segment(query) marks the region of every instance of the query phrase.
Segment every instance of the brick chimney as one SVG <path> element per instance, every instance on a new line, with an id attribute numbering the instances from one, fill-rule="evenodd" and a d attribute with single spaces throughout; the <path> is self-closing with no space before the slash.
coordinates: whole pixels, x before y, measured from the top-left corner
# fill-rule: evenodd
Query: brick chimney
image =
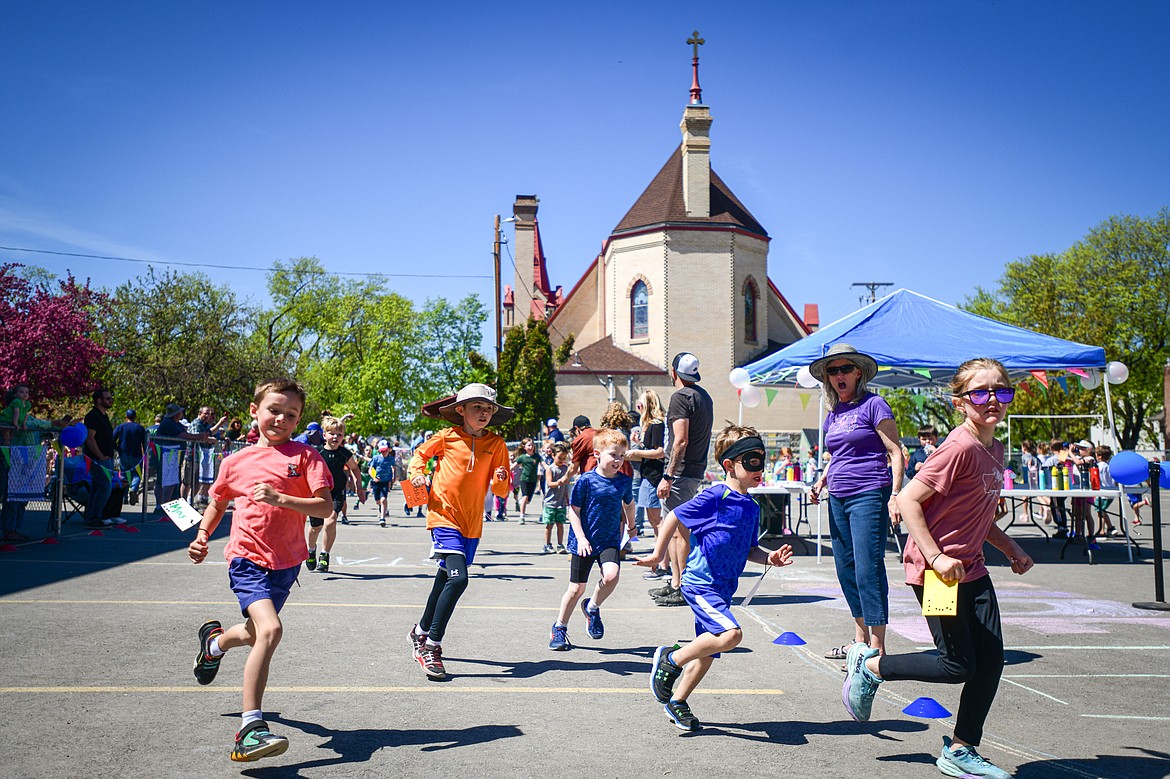
<path id="1" fill-rule="evenodd" d="M 681 149 L 684 202 L 688 218 L 710 218 L 710 128 L 713 121 L 708 106 L 699 104 L 691 104 L 686 106 L 680 126 L 683 138 Z"/>

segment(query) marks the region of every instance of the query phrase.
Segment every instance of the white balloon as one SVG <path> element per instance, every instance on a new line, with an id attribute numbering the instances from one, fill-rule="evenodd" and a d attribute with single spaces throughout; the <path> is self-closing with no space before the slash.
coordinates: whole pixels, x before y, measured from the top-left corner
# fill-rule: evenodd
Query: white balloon
<path id="1" fill-rule="evenodd" d="M 1080 377 L 1080 382 L 1083 388 L 1087 390 L 1092 390 L 1098 388 L 1101 384 L 1102 380 L 1101 373 L 1096 369 L 1090 368 L 1086 370 L 1087 376 Z"/>
<path id="2" fill-rule="evenodd" d="M 812 388 L 819 387 L 821 383 L 811 374 L 808 366 L 799 368 L 796 379 L 798 385 L 805 388 Z"/>
<path id="3" fill-rule="evenodd" d="M 737 367 L 732 369 L 729 375 L 729 380 L 732 386 L 740 390 L 750 384 L 750 376 L 747 370 L 741 367 Z"/>
<path id="4" fill-rule="evenodd" d="M 740 401 L 745 407 L 752 408 L 758 406 L 762 399 L 762 393 L 758 387 L 749 384 L 740 390 Z"/>
<path id="5" fill-rule="evenodd" d="M 1129 376 L 1129 369 L 1125 364 L 1118 361 L 1113 361 L 1108 364 L 1106 368 L 1106 373 L 1109 383 L 1116 385 L 1125 382 Z"/>

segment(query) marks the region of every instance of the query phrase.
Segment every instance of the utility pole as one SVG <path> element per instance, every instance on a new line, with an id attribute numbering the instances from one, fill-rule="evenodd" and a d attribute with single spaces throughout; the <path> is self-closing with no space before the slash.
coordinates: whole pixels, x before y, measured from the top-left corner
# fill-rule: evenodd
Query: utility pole
<path id="1" fill-rule="evenodd" d="M 859 283 L 853 283 L 851 287 L 865 287 L 868 291 L 868 299 L 863 296 L 859 298 L 859 302 L 862 307 L 875 302 L 877 298 L 876 293 L 879 288 L 888 287 L 895 285 L 889 282 L 861 282 Z"/>
<path id="2" fill-rule="evenodd" d="M 500 369 L 502 331 L 501 318 L 500 282 L 501 242 L 500 217 L 497 213 L 494 220 L 493 262 L 494 268 L 494 291 L 493 295 L 495 312 L 495 341 L 496 371 Z"/>

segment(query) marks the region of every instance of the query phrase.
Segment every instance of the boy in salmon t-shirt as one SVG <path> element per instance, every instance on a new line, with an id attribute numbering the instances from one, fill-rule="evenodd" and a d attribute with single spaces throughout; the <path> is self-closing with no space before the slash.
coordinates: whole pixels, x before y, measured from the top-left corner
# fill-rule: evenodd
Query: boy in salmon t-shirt
<path id="1" fill-rule="evenodd" d="M 282 635 L 282 624 L 278 615 L 308 554 L 303 528 L 305 515 L 321 518 L 329 516 L 333 508 L 331 497 L 332 479 L 324 460 L 311 445 L 290 441 L 305 406 L 305 391 L 292 380 L 273 380 L 258 386 L 249 412 L 258 423 L 259 441 L 224 460 L 194 541 L 189 545 L 189 556 L 197 565 L 208 556 L 208 539 L 223 516 L 229 501 L 235 500 L 232 528 L 223 554 L 229 563 L 229 580 L 246 621 L 224 630 L 218 620 L 207 621 L 198 631 L 199 649 L 193 672 L 200 685 L 214 680 L 224 653 L 231 648 L 251 646 L 245 665 L 243 684 L 243 722 L 230 755 L 233 761 L 248 762 L 285 753 L 289 740 L 271 733 L 260 709 L 271 660 Z"/>

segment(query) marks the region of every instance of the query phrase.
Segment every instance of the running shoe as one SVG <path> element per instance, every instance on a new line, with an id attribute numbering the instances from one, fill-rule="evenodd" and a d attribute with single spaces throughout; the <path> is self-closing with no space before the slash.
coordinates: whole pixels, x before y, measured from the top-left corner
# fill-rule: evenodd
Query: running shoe
<path id="1" fill-rule="evenodd" d="M 671 592 L 674 588 L 670 582 L 668 581 L 665 585 L 649 590 L 648 595 L 653 598 L 661 597 Z"/>
<path id="2" fill-rule="evenodd" d="M 420 654 L 417 659 L 420 665 L 428 677 L 433 680 L 442 680 L 447 676 L 441 655 L 441 646 L 425 644 L 425 642 Z"/>
<path id="3" fill-rule="evenodd" d="M 664 710 L 668 717 L 672 720 L 673 724 L 681 730 L 691 732 L 701 730 L 702 726 L 698 719 L 695 717 L 686 701 L 669 700 L 664 706 Z"/>
<path id="4" fill-rule="evenodd" d="M 199 684 L 204 685 L 210 684 L 216 676 L 223 656 L 215 657 L 210 654 L 210 640 L 224 633 L 220 621 L 211 620 L 204 623 L 198 630 L 199 651 L 194 664 L 194 674 Z"/>
<path id="5" fill-rule="evenodd" d="M 408 637 L 411 643 L 413 656 L 417 661 L 422 653 L 426 640 L 426 635 L 417 635 L 413 626 L 408 633 Z"/>
<path id="6" fill-rule="evenodd" d="M 668 572 L 661 568 L 656 567 L 644 573 L 642 578 L 646 581 L 660 581 Z"/>
<path id="7" fill-rule="evenodd" d="M 254 721 L 237 733 L 231 759 L 236 762 L 249 762 L 268 757 L 277 756 L 287 751 L 289 744 L 288 739 L 271 733 L 267 723 L 262 720 Z"/>
<path id="8" fill-rule="evenodd" d="M 670 659 L 672 648 L 667 646 L 660 646 L 656 649 L 653 659 L 651 678 L 651 689 L 656 699 L 660 703 L 666 704 L 670 702 L 674 685 L 682 672 L 682 668 Z"/>
<path id="9" fill-rule="evenodd" d="M 353 508 L 355 511 L 359 509 L 361 505 L 360 501 L 355 501 Z"/>
<path id="10" fill-rule="evenodd" d="M 556 548 L 557 554 L 568 554 L 566 547 L 562 544 L 558 544 Z"/>
<path id="11" fill-rule="evenodd" d="M 654 599 L 655 605 L 668 607 L 683 606 L 687 604 L 682 594 L 680 589 L 674 589 L 672 588 L 670 592 Z"/>
<path id="12" fill-rule="evenodd" d="M 542 548 L 542 554 L 549 554 L 554 553 L 554 548 L 552 544 L 545 544 Z"/>
<path id="13" fill-rule="evenodd" d="M 315 549 L 310 549 L 308 552 L 308 556 L 305 562 L 306 568 L 310 571 L 314 571 L 317 567 L 317 558 Z"/>
<path id="14" fill-rule="evenodd" d="M 948 776 L 957 777 L 990 777 L 994 779 L 1011 779 L 1011 774 L 999 768 L 983 757 L 971 746 L 953 747 L 951 737 L 943 736 L 944 745 L 941 754 L 936 763 L 942 773 Z"/>
<path id="15" fill-rule="evenodd" d="M 555 651 L 567 651 L 573 648 L 567 636 L 567 626 L 558 626 L 554 623 L 551 628 L 550 635 L 549 649 Z"/>
<path id="16" fill-rule="evenodd" d="M 329 552 L 322 551 L 319 555 L 316 568 L 316 572 L 321 573 L 325 573 L 329 572 Z"/>
<path id="17" fill-rule="evenodd" d="M 347 516 L 343 515 L 340 519 L 340 520 L 343 525 L 347 525 L 349 524 L 349 520 Z"/>
<path id="18" fill-rule="evenodd" d="M 877 648 L 872 648 L 861 642 L 853 643 L 847 653 L 846 662 L 846 677 L 842 691 L 842 699 L 847 711 L 856 722 L 867 722 L 870 718 L 872 703 L 881 680 L 876 678 L 864 666 L 865 660 L 880 653 Z"/>
<path id="19" fill-rule="evenodd" d="M 591 598 L 586 598 L 581 603 L 581 609 L 585 617 L 587 624 L 587 632 L 590 637 L 596 640 L 603 638 L 604 634 L 604 627 L 600 615 L 599 609 L 591 610 L 588 608 L 591 602 Z"/>
<path id="20" fill-rule="evenodd" d="M 386 523 L 384 518 L 379 521 L 379 526 L 383 528 L 387 527 L 386 526 Z"/>
<path id="21" fill-rule="evenodd" d="M 109 520 L 111 524 L 116 525 L 123 525 L 127 523 L 127 520 L 126 520 L 119 516 L 120 517 L 114 517 Z"/>
<path id="22" fill-rule="evenodd" d="M 525 515 L 521 515 L 519 520 L 519 524 L 521 525 L 525 525 L 526 523 L 526 517 Z"/>

